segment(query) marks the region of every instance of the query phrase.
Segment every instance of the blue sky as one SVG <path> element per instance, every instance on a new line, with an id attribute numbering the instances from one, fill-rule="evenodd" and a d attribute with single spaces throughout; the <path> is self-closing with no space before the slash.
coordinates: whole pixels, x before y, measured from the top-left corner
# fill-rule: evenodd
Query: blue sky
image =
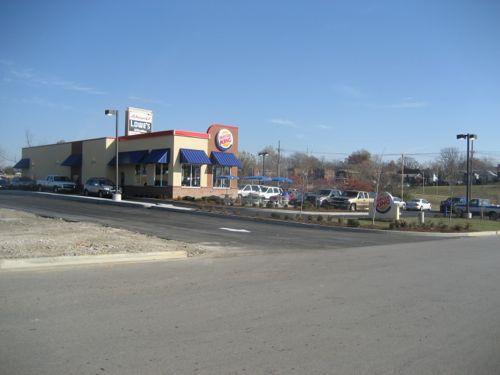
<path id="1" fill-rule="evenodd" d="M 456 133 L 469 132 L 479 134 L 475 146 L 478 156 L 500 160 L 500 1 L 473 0 L 315 1 L 232 0 L 220 1 L 111 1 L 107 0 L 59 1 L 2 0 L 0 6 L 0 149 L 4 158 L 19 159 L 28 134 L 35 145 L 114 135 L 114 121 L 104 116 L 104 108 L 118 108 L 123 121 L 125 107 L 132 106 L 154 110 L 154 131 L 175 129 L 204 132 L 212 123 L 240 126 L 240 150 L 256 153 L 266 146 L 280 144 L 286 153 L 301 151 L 329 159 L 343 159 L 353 151 L 365 149 L 375 154 L 413 154 L 419 160 L 434 159 L 442 148 L 455 146 L 465 151 L 465 143 L 456 140 Z"/>

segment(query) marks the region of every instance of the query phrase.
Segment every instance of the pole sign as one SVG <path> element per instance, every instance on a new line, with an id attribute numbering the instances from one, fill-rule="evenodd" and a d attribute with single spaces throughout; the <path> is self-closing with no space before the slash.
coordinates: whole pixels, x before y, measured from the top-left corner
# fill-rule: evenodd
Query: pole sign
<path id="1" fill-rule="evenodd" d="M 132 135 L 148 133 L 152 133 L 152 128 L 153 114 L 151 110 L 128 107 L 126 113 L 126 135 Z"/>
<path id="2" fill-rule="evenodd" d="M 399 209 L 398 205 L 394 203 L 394 200 L 391 194 L 387 192 L 379 193 L 376 198 L 373 206 L 370 206 L 370 216 L 373 215 L 373 209 L 375 209 L 375 217 L 378 218 L 392 219 L 399 220 Z"/>

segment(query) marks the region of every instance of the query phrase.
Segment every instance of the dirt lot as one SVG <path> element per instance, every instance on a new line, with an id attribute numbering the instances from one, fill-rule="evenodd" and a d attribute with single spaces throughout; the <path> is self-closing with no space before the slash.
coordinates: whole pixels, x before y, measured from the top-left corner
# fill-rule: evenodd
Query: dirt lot
<path id="1" fill-rule="evenodd" d="M 200 254 L 202 251 L 194 245 L 171 240 L 166 240 L 155 237 L 89 223 L 77 222 L 69 222 L 59 219 L 45 218 L 21 211 L 0 208 L 0 258 L 23 258 L 57 256 L 95 255 L 119 253 L 132 253 L 185 250 L 189 256 Z"/>

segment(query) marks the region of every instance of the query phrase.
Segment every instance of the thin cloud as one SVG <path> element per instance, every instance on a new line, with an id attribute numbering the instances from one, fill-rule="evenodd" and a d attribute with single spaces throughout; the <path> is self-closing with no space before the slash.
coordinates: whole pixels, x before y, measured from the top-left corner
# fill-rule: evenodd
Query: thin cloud
<path id="1" fill-rule="evenodd" d="M 297 126 L 293 121 L 285 119 L 276 118 L 274 119 L 269 120 L 269 122 L 274 124 L 284 126 L 296 128 Z"/>
<path id="2" fill-rule="evenodd" d="M 338 94 L 342 96 L 354 98 L 358 98 L 363 96 L 363 94 L 362 90 L 354 86 L 342 84 L 337 84 L 333 85 L 333 91 Z"/>
<path id="3" fill-rule="evenodd" d="M 89 86 L 83 85 L 77 82 L 66 80 L 56 77 L 44 77 L 31 68 L 19 68 L 9 61 L 3 60 L 0 63 L 5 69 L 6 76 L 2 79 L 7 82 L 18 81 L 24 82 L 31 84 L 57 88 L 68 91 L 74 91 L 94 95 L 104 95 L 107 93 L 100 90 Z"/>
<path id="4" fill-rule="evenodd" d="M 424 108 L 429 106 L 430 104 L 429 102 L 425 101 L 416 100 L 412 98 L 405 98 L 401 101 L 396 103 L 388 104 L 367 104 L 367 107 L 377 109 L 411 109 Z"/>
<path id="5" fill-rule="evenodd" d="M 323 130 L 329 130 L 333 129 L 333 127 L 328 125 L 320 124 L 321 125 L 317 125 L 316 127 Z"/>

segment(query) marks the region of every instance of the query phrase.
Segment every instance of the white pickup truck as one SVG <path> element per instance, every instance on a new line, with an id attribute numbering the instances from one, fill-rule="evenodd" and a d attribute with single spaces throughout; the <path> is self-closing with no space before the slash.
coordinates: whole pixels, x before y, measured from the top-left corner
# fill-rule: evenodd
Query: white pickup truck
<path id="1" fill-rule="evenodd" d="M 471 199 L 469 202 L 469 210 L 473 216 L 488 216 L 492 220 L 497 220 L 500 216 L 500 205 L 495 205 L 491 203 L 489 199 Z M 467 205 L 464 203 L 454 205 L 454 210 L 457 216 L 462 217 L 464 216 L 467 210 Z"/>
<path id="2" fill-rule="evenodd" d="M 60 175 L 47 175 L 46 179 L 38 180 L 36 186 L 38 191 L 49 190 L 55 192 L 74 192 L 76 189 L 76 184 L 71 181 L 69 177 Z"/>

